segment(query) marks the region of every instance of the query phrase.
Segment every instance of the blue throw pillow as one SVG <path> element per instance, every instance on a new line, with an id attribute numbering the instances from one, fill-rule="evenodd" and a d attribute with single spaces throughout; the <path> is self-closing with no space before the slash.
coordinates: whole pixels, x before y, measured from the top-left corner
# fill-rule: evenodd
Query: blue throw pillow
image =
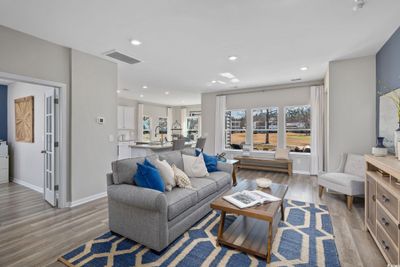
<path id="1" fill-rule="evenodd" d="M 165 185 L 158 170 L 157 169 L 143 164 L 137 163 L 137 171 L 135 175 L 134 176 L 134 181 L 136 185 L 142 187 L 157 190 L 164 193 Z"/>
<path id="2" fill-rule="evenodd" d="M 195 151 L 196 155 L 197 156 L 198 156 L 202 153 L 203 155 L 203 156 L 208 173 L 209 172 L 214 172 L 218 171 L 217 166 L 217 161 L 218 161 L 216 156 L 211 156 L 206 154 L 196 149 Z"/>
<path id="3" fill-rule="evenodd" d="M 155 169 L 157 169 L 155 165 L 151 163 L 148 159 L 145 159 L 144 163 L 143 164 L 143 165 L 154 168 Z"/>

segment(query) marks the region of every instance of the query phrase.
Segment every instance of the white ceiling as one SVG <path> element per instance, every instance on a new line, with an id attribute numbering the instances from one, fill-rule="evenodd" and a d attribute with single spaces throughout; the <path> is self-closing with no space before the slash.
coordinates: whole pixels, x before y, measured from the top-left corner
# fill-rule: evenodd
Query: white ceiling
<path id="1" fill-rule="evenodd" d="M 152 102 L 173 105 L 200 104 L 200 92 L 239 88 L 256 87 L 290 82 L 294 78 L 300 78 L 304 81 L 321 79 L 326 71 L 328 61 L 375 54 L 399 25 L 400 0 L 368 0 L 364 8 L 356 12 L 352 10 L 354 0 L 209 0 L 194 1 L 186 0 L 172 0 L 168 1 L 152 0 L 141 1 L 133 0 L 37 0 L 33 1 L 19 0 L 0 0 L 0 24 L 7 26 L 62 45 L 100 56 L 107 51 L 115 49 L 144 61 L 135 65 L 119 64 L 119 89 L 129 89 L 129 93 L 123 90 L 121 95 Z M 220 72 L 232 72 L 241 82 L 209 85 L 212 80 L 229 81 L 219 76 Z M 142 41 L 142 46 L 132 46 L 129 42 L 132 38 Z M 231 55 L 239 55 L 239 60 L 231 63 L 227 58 Z M 299 71 L 301 66 L 309 66 L 309 71 Z M 142 85 L 147 85 L 149 89 L 143 90 Z"/>

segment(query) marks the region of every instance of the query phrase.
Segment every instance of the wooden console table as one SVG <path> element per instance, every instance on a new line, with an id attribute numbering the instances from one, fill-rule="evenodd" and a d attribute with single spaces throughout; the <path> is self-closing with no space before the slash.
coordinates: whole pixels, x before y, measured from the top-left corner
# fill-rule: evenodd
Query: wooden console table
<path id="1" fill-rule="evenodd" d="M 399 257 L 400 237 L 400 185 L 397 183 L 400 178 L 400 161 L 396 158 L 392 156 L 382 157 L 377 157 L 370 155 L 366 155 L 365 158 L 367 167 L 366 171 L 365 190 L 365 224 L 368 231 L 369 231 L 388 264 L 397 265 L 400 263 Z"/>
<path id="2" fill-rule="evenodd" d="M 258 170 L 265 170 L 269 171 L 282 172 L 286 173 L 290 176 L 292 175 L 293 165 L 293 160 L 267 158 L 239 156 L 234 159 L 239 160 L 239 162 L 237 166 L 238 168 Z"/>

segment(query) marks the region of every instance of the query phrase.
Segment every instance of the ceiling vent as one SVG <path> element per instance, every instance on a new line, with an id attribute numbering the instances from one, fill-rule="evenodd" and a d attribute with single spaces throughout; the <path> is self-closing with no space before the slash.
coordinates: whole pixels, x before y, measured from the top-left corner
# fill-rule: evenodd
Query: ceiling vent
<path id="1" fill-rule="evenodd" d="M 131 57 L 121 53 L 115 50 L 114 50 L 103 53 L 107 56 L 117 60 L 120 61 L 124 62 L 128 64 L 133 64 L 140 63 L 141 61 L 137 59 Z"/>

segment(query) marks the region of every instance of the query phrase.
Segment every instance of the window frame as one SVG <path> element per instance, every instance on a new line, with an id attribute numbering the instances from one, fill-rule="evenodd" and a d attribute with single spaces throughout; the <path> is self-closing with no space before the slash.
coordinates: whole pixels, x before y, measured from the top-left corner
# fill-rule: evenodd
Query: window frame
<path id="1" fill-rule="evenodd" d="M 311 104 L 299 104 L 301 105 L 296 105 L 284 106 L 284 112 L 283 116 L 284 122 L 283 128 L 284 134 L 284 138 L 283 143 L 285 148 L 287 148 L 287 136 L 286 119 L 286 115 L 287 109 L 293 108 L 296 107 L 303 107 L 308 106 L 310 109 L 310 128 L 305 130 L 309 130 L 310 132 L 310 138 L 312 138 L 311 133 L 311 117 L 312 111 Z M 289 151 L 289 154 L 305 155 L 309 155 L 312 153 L 310 152 L 305 152 Z M 310 140 L 310 149 L 312 152 L 311 142 Z"/>
<path id="2" fill-rule="evenodd" d="M 245 108 L 237 108 L 235 109 L 225 109 L 224 114 L 224 128 L 223 132 L 224 138 L 224 151 L 243 151 L 243 149 L 240 149 L 226 148 L 227 141 L 226 138 L 227 129 L 225 127 L 226 112 L 231 111 L 244 111 L 245 115 L 246 123 L 246 127 L 244 128 L 245 136 L 245 142 L 246 144 L 247 136 L 247 130 L 248 124 L 247 115 L 247 109 Z M 232 133 L 232 129 L 230 129 L 231 134 Z"/>
<path id="3" fill-rule="evenodd" d="M 152 122 L 151 117 L 147 115 L 143 115 L 142 119 L 142 123 L 143 127 L 142 128 L 142 137 L 144 137 L 144 135 L 148 133 L 149 135 L 149 141 L 150 143 L 152 139 L 151 132 L 151 128 Z M 147 117 L 149 121 L 149 129 L 147 130 L 144 129 L 144 120 L 145 122 L 144 118 Z"/>
<path id="4" fill-rule="evenodd" d="M 251 115 L 251 131 L 250 135 L 251 141 L 251 151 L 257 153 L 275 153 L 276 149 L 277 147 L 278 149 L 279 141 L 279 129 L 280 125 L 279 120 L 280 109 L 279 106 L 267 106 L 269 107 L 264 106 L 262 107 L 258 107 L 252 108 L 250 109 Z M 261 150 L 254 150 L 254 137 L 253 139 L 254 130 L 256 130 L 254 127 L 254 121 L 253 112 L 256 110 L 269 109 L 273 109 L 271 108 L 276 108 L 277 110 L 277 126 L 276 130 L 277 138 L 277 142 L 275 150 L 269 150 L 265 151 Z M 265 130 L 268 131 L 272 131 L 270 130 Z"/>

